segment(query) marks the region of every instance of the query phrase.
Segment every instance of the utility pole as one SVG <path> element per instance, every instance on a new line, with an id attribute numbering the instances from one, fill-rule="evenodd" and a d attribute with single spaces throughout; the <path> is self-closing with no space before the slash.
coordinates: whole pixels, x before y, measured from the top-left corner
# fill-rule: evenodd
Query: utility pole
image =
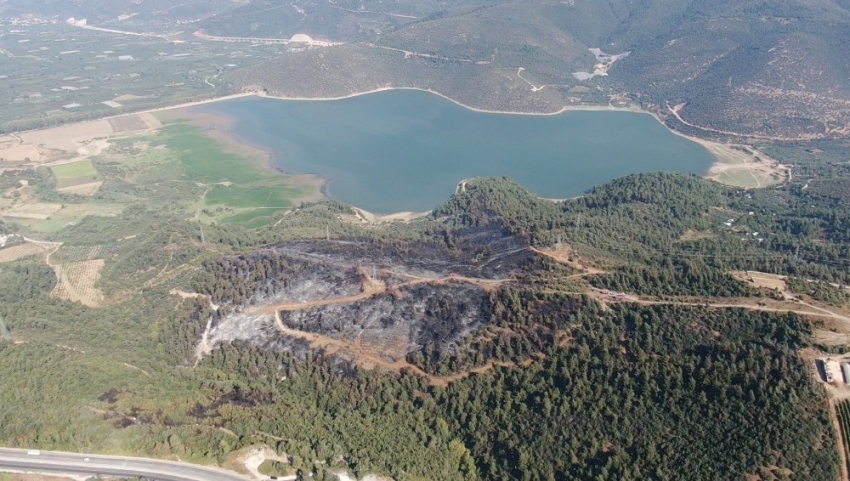
<path id="1" fill-rule="evenodd" d="M 330 241 L 329 229 L 329 225 L 326 224 L 326 240 L 329 241 Z"/>
<path id="2" fill-rule="evenodd" d="M 0 338 L 1 338 L 6 341 L 11 342 L 12 342 L 12 338 L 7 328 L 3 322 L 2 317 L 0 317 Z"/>
<path id="3" fill-rule="evenodd" d="M 793 262 L 794 262 L 795 265 L 798 262 L 799 258 L 800 247 L 798 246 L 796 250 Z"/>
<path id="4" fill-rule="evenodd" d="M 582 214 L 580 213 L 577 218 L 575 225 L 575 228 L 576 232 L 579 230 L 581 222 L 582 216 Z"/>
<path id="5" fill-rule="evenodd" d="M 203 227 L 201 224 L 200 229 L 200 239 L 202 243 L 203 246 L 205 246 L 205 237 Z"/>

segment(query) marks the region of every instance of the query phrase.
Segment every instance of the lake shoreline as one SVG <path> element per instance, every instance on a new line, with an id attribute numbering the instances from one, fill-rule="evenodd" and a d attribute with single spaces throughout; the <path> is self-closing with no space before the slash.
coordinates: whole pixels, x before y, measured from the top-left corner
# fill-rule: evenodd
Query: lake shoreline
<path id="1" fill-rule="evenodd" d="M 337 199 L 381 216 L 398 211 L 411 211 L 420 213 L 444 200 L 443 195 L 433 202 L 404 202 L 397 205 L 371 202 L 362 203 L 357 201 L 358 197 L 353 197 L 347 193 L 350 189 L 349 184 L 340 184 L 342 190 L 337 192 L 337 182 L 342 182 L 349 177 L 341 180 L 336 178 L 335 170 L 324 169 L 321 162 L 315 167 L 301 155 L 290 151 L 290 147 L 282 148 L 272 139 L 281 137 L 273 133 L 284 127 L 272 127 L 271 133 L 259 138 L 252 132 L 266 131 L 266 125 L 274 125 L 275 118 L 288 119 L 289 115 L 282 112 L 298 112 L 311 111 L 313 107 L 308 107 L 306 102 L 315 102 L 315 99 L 307 98 L 294 99 L 268 95 L 248 94 L 237 97 L 233 103 L 221 104 L 213 104 L 206 102 L 196 107 L 183 108 L 177 116 L 190 117 L 197 115 L 206 117 L 221 116 L 222 120 L 218 122 L 219 130 L 213 132 L 215 136 L 229 135 L 230 141 L 247 145 L 263 152 L 264 162 L 277 172 L 289 175 L 312 172 L 322 179 L 321 193 L 324 198 Z M 521 125 L 553 125 L 563 125 L 561 132 L 571 133 L 576 121 L 586 126 L 585 115 L 591 115 L 591 112 L 614 112 L 615 117 L 613 125 L 634 124 L 643 125 L 652 136 L 667 134 L 668 128 L 650 128 L 651 124 L 660 125 L 657 123 L 624 114 L 633 113 L 645 113 L 632 108 L 591 106 L 583 108 L 572 107 L 564 111 L 588 112 L 584 114 L 567 115 L 561 118 L 551 120 L 529 120 L 532 124 L 518 118 L 519 116 L 558 117 L 561 113 L 533 114 L 523 114 L 515 115 L 511 113 L 495 112 L 503 115 L 500 121 L 498 116 L 480 117 L 484 125 L 496 124 Z M 427 106 L 433 103 L 440 104 L 435 100 L 428 100 L 429 94 L 448 101 L 441 109 L 459 113 L 466 112 L 466 122 L 475 121 L 477 113 L 492 113 L 478 109 L 470 108 L 441 95 L 422 89 L 396 89 L 386 88 L 373 92 L 357 94 L 343 98 L 363 97 L 372 93 L 408 90 L 409 94 L 397 93 L 395 97 L 378 96 L 378 99 L 358 100 L 356 105 L 348 103 L 331 106 L 316 106 L 323 111 L 359 111 L 366 105 L 385 102 L 396 103 L 398 99 L 405 99 L 417 92 L 424 92 L 412 98 L 420 100 L 414 104 L 421 108 L 423 104 Z M 632 167 L 622 174 L 634 173 L 646 169 L 654 171 L 686 171 L 703 176 L 715 159 L 705 148 L 687 139 L 680 139 L 675 145 L 681 145 L 683 141 L 691 146 L 685 150 L 684 157 L 679 157 L 682 161 L 664 156 L 667 160 L 656 162 L 650 159 L 649 163 L 644 163 L 641 157 L 631 160 Z M 594 181 L 578 190 L 573 186 L 564 190 L 552 189 L 551 183 L 545 190 L 535 190 L 535 186 L 525 177 L 538 174 L 521 174 L 521 172 L 535 172 L 536 168 L 531 165 L 513 162 L 513 167 L 501 174 L 496 173 L 491 175 L 508 175 L 515 178 L 541 198 L 561 200 L 577 196 L 589 188 L 607 181 L 598 175 L 593 176 Z M 588 118 L 594 127 L 579 128 L 576 132 L 584 132 L 589 135 L 588 129 L 597 133 L 592 136 L 599 136 L 601 142 L 608 145 L 607 136 L 619 136 L 614 132 L 604 134 L 609 114 L 600 114 Z M 490 171 L 486 169 L 480 172 L 467 170 L 457 177 L 443 176 L 433 179 L 439 185 L 446 185 L 447 178 L 453 187 L 458 179 L 469 178 L 465 176 L 487 176 Z M 575 163 L 580 157 L 575 157 L 575 152 L 569 149 L 561 150 L 556 147 L 550 147 L 548 157 L 554 152 L 562 152 Z M 622 142 L 613 142 L 620 145 L 619 164 L 627 163 L 629 149 L 623 151 Z M 296 131 L 311 125 L 319 128 L 315 122 L 302 119 Z M 245 117 L 258 119 L 245 124 L 238 121 Z M 509 159 L 518 157 L 509 155 L 503 159 L 504 164 L 511 164 Z M 581 171 L 593 171 L 594 169 L 585 163 Z M 280 106 L 275 102 L 264 103 L 267 99 L 282 101 Z M 533 127 L 529 134 L 534 135 L 541 131 Z M 358 176 L 369 175 L 367 171 L 360 169 Z M 546 157 L 542 157 L 539 161 L 547 165 Z M 510 151 L 514 154 L 522 156 L 522 152 Z M 322 99 L 326 103 L 337 99 Z M 348 145 L 356 149 L 357 142 Z M 373 185 L 372 192 L 381 187 Z M 389 126 L 392 130 L 401 123 Z M 354 172 L 358 172 L 357 167 L 351 167 Z M 289 159 L 289 155 L 296 155 L 294 159 Z M 371 185 L 360 182 L 356 185 Z M 618 131 L 622 127 L 611 127 Z M 511 121 L 508 116 L 516 117 Z M 429 112 L 428 107 L 422 112 Z M 322 134 L 316 134 L 320 139 Z M 637 149 L 642 152 L 647 149 Z M 409 214 L 404 217 L 409 219 Z M 300 107 L 297 103 L 303 103 Z"/>
<path id="2" fill-rule="evenodd" d="M 313 192 L 293 199 L 296 202 L 316 202 L 330 199 L 327 190 L 328 180 L 319 174 L 311 173 L 297 173 L 287 172 L 279 168 L 274 162 L 274 152 L 270 149 L 249 141 L 234 131 L 233 126 L 236 119 L 228 115 L 214 112 L 207 112 L 191 111 L 194 107 L 182 107 L 169 110 L 168 114 L 162 117 L 174 120 L 186 118 L 188 123 L 201 129 L 201 133 L 220 145 L 224 150 L 240 157 L 264 170 L 284 175 L 292 188 L 308 188 Z"/>
<path id="3" fill-rule="evenodd" d="M 738 163 L 745 164 L 753 162 L 754 155 L 747 155 L 742 152 L 736 152 L 733 148 L 738 144 L 728 144 L 704 139 L 683 133 L 668 126 L 658 114 L 635 106 L 625 107 L 618 107 L 611 105 L 566 105 L 553 112 L 528 112 L 484 109 L 470 106 L 463 103 L 435 90 L 415 87 L 385 87 L 336 97 L 289 97 L 258 92 L 245 94 L 275 100 L 304 102 L 315 101 L 332 101 L 349 99 L 394 90 L 406 90 L 426 92 L 437 96 L 465 109 L 478 113 L 519 116 L 555 116 L 571 112 L 587 111 L 610 112 L 624 112 L 649 115 L 668 130 L 675 135 L 700 145 L 716 159 L 700 176 L 723 183 L 719 178 L 718 172 L 728 171 L 730 163 Z M 783 170 L 785 166 L 761 153 L 755 152 L 766 162 L 773 165 L 773 170 Z"/>
<path id="4" fill-rule="evenodd" d="M 261 91 L 248 91 L 161 107 L 114 115 L 76 123 L 91 122 L 151 113 L 163 113 L 167 115 L 172 111 L 186 111 L 194 107 L 253 97 L 276 100 L 305 102 L 312 101 L 324 102 L 349 99 L 392 90 L 406 90 L 426 92 L 435 95 L 472 112 L 490 114 L 524 116 L 555 116 L 574 111 L 626 112 L 649 115 L 673 134 L 700 145 L 715 158 L 715 162 L 700 175 L 705 178 L 734 186 L 738 184 L 723 181 L 721 173 L 730 171 L 730 164 L 749 164 L 760 161 L 770 164 L 768 169 L 761 165 L 759 170 L 766 171 L 776 177 L 784 176 L 786 179 L 774 180 L 771 185 L 788 179 L 784 173 L 788 167 L 758 151 L 755 155 L 745 155 L 735 149 L 741 145 L 716 142 L 686 134 L 672 128 L 665 123 L 658 114 L 635 106 L 621 107 L 610 105 L 566 105 L 557 110 L 549 112 L 533 112 L 485 109 L 470 106 L 432 89 L 413 87 L 383 87 L 375 89 L 338 96 L 328 97 L 288 97 L 284 95 L 271 94 Z M 748 172 L 749 168 L 744 165 L 737 167 L 737 171 Z M 746 188 L 763 187 L 757 180 L 756 185 L 740 186 Z M 13 132 L 14 135 L 32 131 Z M 753 150 L 751 146 L 743 146 Z"/>
<path id="5" fill-rule="evenodd" d="M 549 112 L 532 112 L 484 109 L 471 106 L 463 103 L 435 90 L 415 87 L 384 87 L 340 96 L 328 97 L 291 97 L 258 91 L 252 92 L 245 92 L 169 107 L 155 109 L 155 111 L 162 111 L 174 109 L 187 109 L 192 107 L 238 99 L 253 97 L 285 101 L 308 102 L 325 102 L 350 99 L 388 91 L 405 90 L 425 92 L 442 98 L 458 106 L 477 113 L 518 116 L 555 116 L 570 112 L 588 111 L 611 112 L 625 112 L 648 115 L 653 118 L 673 134 L 702 146 L 706 150 L 715 158 L 715 162 L 702 173 L 702 177 L 713 180 L 718 180 L 716 173 L 728 170 L 730 158 L 735 157 L 732 162 L 748 163 L 753 161 L 751 156 L 733 153 L 731 147 L 735 144 L 728 144 L 707 140 L 680 132 L 668 126 L 658 114 L 635 106 L 625 107 L 618 107 L 611 105 L 566 105 L 557 110 Z M 775 165 L 779 168 L 784 167 L 777 161 L 761 154 L 766 161 Z M 725 152 L 719 154 L 720 149 Z"/>
<path id="6" fill-rule="evenodd" d="M 151 113 L 167 113 L 171 111 L 187 110 L 195 107 L 233 100 L 254 97 L 276 100 L 306 102 L 313 101 L 324 102 L 349 99 L 394 90 L 406 90 L 426 92 L 435 95 L 463 108 L 477 113 L 524 116 L 555 116 L 573 111 L 594 111 L 627 112 L 650 115 L 673 134 L 700 145 L 708 151 L 717 160 L 701 175 L 705 178 L 720 181 L 715 173 L 728 170 L 729 158 L 729 148 L 734 144 L 725 144 L 695 137 L 676 130 L 668 126 L 656 113 L 633 106 L 627 107 L 618 107 L 611 105 L 566 105 L 557 110 L 549 112 L 533 112 L 485 109 L 470 106 L 452 98 L 446 94 L 430 89 L 415 87 L 383 87 L 375 89 L 339 96 L 327 97 L 290 97 L 258 91 L 243 92 L 167 106 L 108 116 L 83 122 L 91 122 Z M 768 162 L 774 164 L 777 170 L 785 167 L 780 163 L 761 154 Z M 752 162 L 752 157 L 739 155 L 736 162 Z M 718 155 L 717 150 L 726 150 L 725 155 Z M 29 131 L 14 132 L 14 134 L 24 133 Z"/>

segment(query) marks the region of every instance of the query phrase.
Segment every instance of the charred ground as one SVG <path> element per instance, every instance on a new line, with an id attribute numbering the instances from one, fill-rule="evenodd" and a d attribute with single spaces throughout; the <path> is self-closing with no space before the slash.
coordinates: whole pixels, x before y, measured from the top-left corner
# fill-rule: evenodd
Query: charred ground
<path id="1" fill-rule="evenodd" d="M 217 307 L 202 338 L 200 356 L 222 342 L 246 341 L 253 345 L 302 353 L 317 349 L 337 353 L 346 358 L 364 358 L 374 363 L 406 367 L 406 361 L 428 373 L 444 373 L 484 364 L 492 359 L 493 348 L 478 354 L 482 339 L 493 340 L 494 304 L 502 292 L 519 279 L 530 282 L 540 268 L 570 272 L 567 267 L 558 267 L 530 248 L 527 242 L 495 225 L 444 230 L 430 240 L 392 241 L 374 239 L 306 240 L 286 242 L 246 255 L 227 256 L 208 262 L 196 286 Z M 198 319 L 207 311 L 200 309 L 195 312 Z"/>

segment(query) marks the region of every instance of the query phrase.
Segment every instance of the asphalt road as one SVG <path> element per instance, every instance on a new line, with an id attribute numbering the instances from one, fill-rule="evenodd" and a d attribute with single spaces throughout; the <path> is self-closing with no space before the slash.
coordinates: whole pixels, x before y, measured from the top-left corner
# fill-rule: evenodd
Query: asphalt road
<path id="1" fill-rule="evenodd" d="M 164 461 L 142 458 L 81 454 L 46 451 L 40 451 L 40 455 L 29 455 L 27 450 L 0 448 L 0 470 L 30 471 L 44 473 L 55 473 L 122 476 L 131 477 L 141 477 L 161 481 L 246 481 L 250 479 L 239 474 L 219 469 L 177 462 Z"/>

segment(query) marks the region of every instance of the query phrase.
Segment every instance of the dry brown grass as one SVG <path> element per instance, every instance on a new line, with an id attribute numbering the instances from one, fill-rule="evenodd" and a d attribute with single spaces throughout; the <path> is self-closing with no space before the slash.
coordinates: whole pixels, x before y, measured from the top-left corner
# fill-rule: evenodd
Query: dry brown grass
<path id="1" fill-rule="evenodd" d="M 45 249 L 41 246 L 27 242 L 27 243 L 16 245 L 8 248 L 0 249 L 0 263 L 12 262 L 23 258 L 38 254 L 44 253 Z"/>
<path id="2" fill-rule="evenodd" d="M 61 188 L 56 189 L 57 193 L 58 192 L 69 194 L 73 194 L 90 197 L 94 195 L 99 189 L 102 185 L 104 181 L 98 181 L 89 183 L 77 185 Z"/>
<path id="3" fill-rule="evenodd" d="M 787 287 L 784 276 L 753 271 L 739 271 L 732 273 L 733 277 L 741 281 L 752 285 L 758 288 L 775 289 L 781 292 L 787 291 Z"/>
<path id="4" fill-rule="evenodd" d="M 113 129 L 108 120 L 93 121 L 68 124 L 63 126 L 18 134 L 25 145 L 42 146 L 46 148 L 62 150 L 68 152 L 75 152 L 82 142 L 86 142 L 96 138 L 102 138 L 113 134 Z"/>
<path id="5" fill-rule="evenodd" d="M 108 120 L 114 132 L 118 133 L 138 131 L 158 128 L 162 126 L 157 119 L 151 114 L 144 113 L 142 114 L 115 117 Z"/>
<path id="6" fill-rule="evenodd" d="M 42 153 L 40 149 L 32 145 L 20 145 L 7 148 L 0 149 L 0 158 L 7 162 L 40 162 L 42 159 Z"/>
<path id="7" fill-rule="evenodd" d="M 680 242 L 691 242 L 700 240 L 713 238 L 714 234 L 710 232 L 702 232 L 691 229 L 688 229 L 679 239 Z"/>
<path id="8" fill-rule="evenodd" d="M 58 204 L 54 204 L 40 203 L 36 202 L 22 205 L 5 212 L 2 216 L 13 218 L 21 218 L 43 220 L 49 219 L 55 213 L 62 209 L 62 205 Z"/>

